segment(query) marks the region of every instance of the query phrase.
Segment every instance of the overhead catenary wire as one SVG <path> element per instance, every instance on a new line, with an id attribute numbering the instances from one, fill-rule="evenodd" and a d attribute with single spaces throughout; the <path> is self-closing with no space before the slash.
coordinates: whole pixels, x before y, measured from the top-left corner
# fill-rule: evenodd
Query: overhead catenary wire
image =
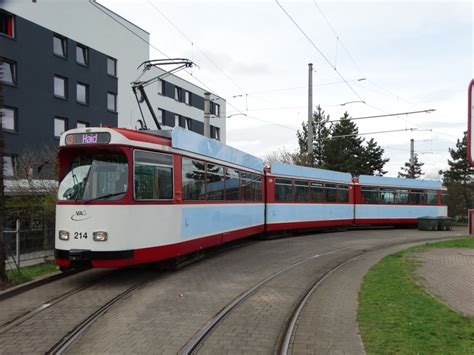
<path id="1" fill-rule="evenodd" d="M 351 120 L 359 120 L 376 118 L 391 117 L 396 116 L 407 115 L 423 113 L 428 113 L 433 112 L 436 110 L 434 109 L 425 109 L 427 110 L 413 111 L 399 113 L 395 113 L 380 115 L 367 116 L 357 117 L 351 118 Z M 341 120 L 339 119 L 337 120 L 331 120 L 327 122 L 337 122 Z"/>
<path id="2" fill-rule="evenodd" d="M 244 89 L 231 77 L 203 50 L 196 45 L 193 40 L 188 37 L 169 17 L 165 15 L 163 11 L 162 11 L 150 0 L 147 1 L 153 9 L 157 12 L 174 28 L 192 45 L 193 49 L 195 48 L 204 55 L 208 61 L 214 65 L 226 78 L 236 86 L 239 90 L 244 91 Z"/>
<path id="3" fill-rule="evenodd" d="M 333 34 L 336 38 L 338 44 L 340 44 L 343 49 L 359 73 L 362 77 L 366 78 L 367 82 L 388 94 L 390 96 L 396 97 L 397 99 L 405 102 L 413 106 L 417 106 L 417 105 L 403 98 L 399 95 L 387 89 L 376 83 L 372 80 L 366 77 L 352 55 L 344 44 L 339 34 L 337 33 L 327 17 L 317 3 L 316 0 L 312 0 L 314 5 L 330 29 Z"/>
<path id="4" fill-rule="evenodd" d="M 333 68 L 334 70 L 338 75 L 344 82 L 349 89 L 355 94 L 360 101 L 366 101 L 362 99 L 362 98 L 349 83 L 345 78 L 337 69 L 320 49 L 311 39 L 306 33 L 293 18 L 288 12 L 280 3 L 278 0 L 275 0 L 276 3 L 291 21 L 298 29 L 308 41 L 316 50 L 326 62 L 329 66 Z"/>

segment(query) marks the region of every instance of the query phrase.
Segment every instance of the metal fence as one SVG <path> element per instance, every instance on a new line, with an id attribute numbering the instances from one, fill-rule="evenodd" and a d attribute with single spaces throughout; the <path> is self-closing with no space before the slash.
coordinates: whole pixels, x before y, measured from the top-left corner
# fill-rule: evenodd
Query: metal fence
<path id="1" fill-rule="evenodd" d="M 52 260 L 54 256 L 54 224 L 48 223 L 44 220 L 41 220 L 41 223 L 35 223 L 30 219 L 27 220 L 18 218 L 14 222 L 10 219 L 4 229 L 4 235 L 6 258 L 6 266 L 7 270 L 16 268 L 18 269 L 23 266 L 38 264 L 48 260 Z"/>

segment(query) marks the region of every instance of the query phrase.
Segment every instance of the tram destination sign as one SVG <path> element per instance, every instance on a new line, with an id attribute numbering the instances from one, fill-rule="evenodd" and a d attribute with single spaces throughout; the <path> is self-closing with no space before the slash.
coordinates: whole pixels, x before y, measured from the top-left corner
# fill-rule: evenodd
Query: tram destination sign
<path id="1" fill-rule="evenodd" d="M 79 145 L 100 144 L 109 144 L 111 137 L 110 133 L 106 132 L 95 132 L 93 133 L 75 133 L 66 135 L 66 140 L 65 138 L 66 145 Z"/>

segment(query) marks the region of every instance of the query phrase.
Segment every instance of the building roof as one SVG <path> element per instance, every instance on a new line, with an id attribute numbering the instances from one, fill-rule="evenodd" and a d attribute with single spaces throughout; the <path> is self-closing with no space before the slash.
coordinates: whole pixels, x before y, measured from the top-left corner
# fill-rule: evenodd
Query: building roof
<path id="1" fill-rule="evenodd" d="M 56 180 L 45 180 L 9 179 L 4 179 L 4 189 L 5 195 L 9 196 L 30 195 L 40 195 L 49 193 L 57 189 L 58 183 Z"/>

